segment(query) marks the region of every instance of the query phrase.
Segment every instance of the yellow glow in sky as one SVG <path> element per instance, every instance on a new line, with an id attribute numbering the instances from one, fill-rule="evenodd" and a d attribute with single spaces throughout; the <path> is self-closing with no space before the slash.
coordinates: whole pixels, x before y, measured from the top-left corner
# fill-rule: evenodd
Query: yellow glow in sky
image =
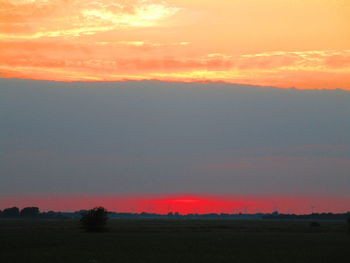
<path id="1" fill-rule="evenodd" d="M 152 79 L 192 81 L 221 81 L 259 85 L 271 85 L 281 87 L 332 89 L 336 88 L 350 89 L 350 1 L 346 0 L 172 0 L 165 1 L 147 0 L 96 0 L 92 1 L 70 0 L 0 0 L 0 71 L 3 77 L 61 80 L 97 80 Z"/>

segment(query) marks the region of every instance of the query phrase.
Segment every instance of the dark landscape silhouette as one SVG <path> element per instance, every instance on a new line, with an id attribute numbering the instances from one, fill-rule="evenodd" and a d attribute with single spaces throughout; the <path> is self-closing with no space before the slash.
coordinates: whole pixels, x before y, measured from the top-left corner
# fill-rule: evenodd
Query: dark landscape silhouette
<path id="1" fill-rule="evenodd" d="M 299 214 L 284 214 L 277 211 L 270 213 L 234 213 L 230 214 L 226 213 L 205 213 L 199 214 L 195 213 L 185 214 L 181 214 L 178 212 L 170 212 L 166 214 L 162 214 L 146 212 L 135 213 L 127 212 L 120 212 L 108 211 L 108 217 L 117 219 L 138 218 L 152 219 L 161 218 L 196 219 L 211 219 L 209 218 L 218 219 L 271 219 L 300 220 L 346 220 L 350 221 L 350 212 L 342 213 L 321 213 Z M 58 218 L 75 219 L 92 212 L 95 210 L 107 214 L 107 210 L 102 207 L 97 207 L 90 210 L 81 210 L 73 212 L 54 211 L 42 212 L 41 213 L 39 207 L 24 207 L 22 210 L 17 207 L 11 207 L 0 210 L 0 218 Z"/>
<path id="2" fill-rule="evenodd" d="M 330 213 L 299 215 L 287 215 L 276 212 L 267 214 L 194 214 L 182 215 L 174 211 L 164 215 L 148 213 L 126 213 L 108 212 L 105 208 L 101 207 L 73 212 L 40 212 L 39 207 L 27 207 L 22 209 L 11 207 L 2 210 L 0 220 L 0 263 L 26 263 L 49 262 L 81 263 L 126 262 L 134 263 L 149 262 L 202 262 L 259 262 L 263 263 L 280 262 L 292 263 L 299 262 L 311 263 L 328 262 L 341 262 L 350 256 L 349 246 L 350 238 L 350 213 L 336 214 Z"/>

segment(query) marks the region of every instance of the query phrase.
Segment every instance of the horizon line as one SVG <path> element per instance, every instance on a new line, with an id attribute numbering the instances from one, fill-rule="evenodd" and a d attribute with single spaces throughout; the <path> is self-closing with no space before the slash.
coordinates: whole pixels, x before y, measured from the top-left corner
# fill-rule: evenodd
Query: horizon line
<path id="1" fill-rule="evenodd" d="M 286 90 L 309 91 L 341 91 L 350 92 L 350 86 L 349 89 L 337 88 L 301 88 L 294 86 L 288 87 L 284 87 L 268 85 L 253 84 L 239 83 L 222 80 L 203 80 L 197 79 L 189 80 L 183 79 L 179 80 L 148 78 L 130 78 L 110 80 L 104 79 L 106 80 L 86 79 L 68 80 L 44 79 L 40 78 L 12 77 L 5 77 L 1 76 L 0 80 L 10 80 L 17 81 L 15 80 L 30 81 L 48 82 L 59 83 L 63 83 L 67 84 L 72 83 L 72 84 L 79 83 L 94 83 L 98 84 L 109 83 L 117 83 L 132 82 L 136 83 L 145 82 L 171 83 L 176 84 L 199 84 L 206 85 L 215 84 L 219 84 L 227 86 L 241 86 L 253 88 L 260 88 L 271 89 Z"/>

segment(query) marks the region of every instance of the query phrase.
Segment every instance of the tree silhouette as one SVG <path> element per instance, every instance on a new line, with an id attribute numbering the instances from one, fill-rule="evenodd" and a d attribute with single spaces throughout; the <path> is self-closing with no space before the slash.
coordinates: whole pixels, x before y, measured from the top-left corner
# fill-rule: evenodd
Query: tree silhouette
<path id="1" fill-rule="evenodd" d="M 80 223 L 85 230 L 89 232 L 101 232 L 106 230 L 105 228 L 107 221 L 108 217 L 107 216 L 108 212 L 107 211 L 104 207 L 96 207 L 92 209 L 85 212 L 81 215 Z"/>
<path id="2" fill-rule="evenodd" d="M 349 235 L 350 233 L 350 215 L 347 219 L 347 223 L 348 229 L 347 228 Z"/>
<path id="3" fill-rule="evenodd" d="M 34 217 L 38 216 L 40 212 L 38 207 L 27 207 L 23 208 L 20 212 L 20 216 L 25 217 Z"/>
<path id="4" fill-rule="evenodd" d="M 19 215 L 19 208 L 17 207 L 10 207 L 12 208 L 7 208 L 3 210 L 2 215 L 4 217 L 18 217 Z"/>

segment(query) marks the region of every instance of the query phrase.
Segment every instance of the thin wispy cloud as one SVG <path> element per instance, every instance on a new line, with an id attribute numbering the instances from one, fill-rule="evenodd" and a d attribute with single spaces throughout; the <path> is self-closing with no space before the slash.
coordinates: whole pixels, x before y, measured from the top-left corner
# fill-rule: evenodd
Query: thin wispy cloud
<path id="1" fill-rule="evenodd" d="M 115 1 L 109 0 L 84 1 L 72 0 L 28 0 L 16 1 L 0 0 L 0 44 L 2 51 L 0 61 L 0 70 L 3 77 L 72 81 L 83 80 L 157 79 L 171 81 L 223 81 L 233 83 L 251 84 L 308 89 L 349 89 L 350 83 L 349 75 L 350 69 L 348 18 L 350 14 L 350 3 L 344 0 L 336 1 L 285 1 L 266 0 L 236 1 L 194 1 L 170 0 L 166 1 L 150 0 Z"/>

